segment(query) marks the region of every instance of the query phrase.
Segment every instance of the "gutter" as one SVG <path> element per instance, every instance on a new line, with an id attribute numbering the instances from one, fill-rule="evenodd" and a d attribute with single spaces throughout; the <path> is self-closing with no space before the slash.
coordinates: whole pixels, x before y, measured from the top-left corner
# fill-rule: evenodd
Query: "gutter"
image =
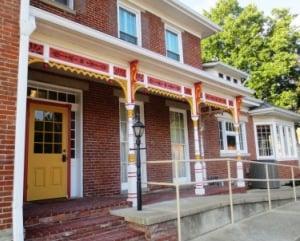
<path id="1" fill-rule="evenodd" d="M 133 45 L 117 38 L 83 25 L 67 19 L 48 12 L 31 6 L 30 11 L 32 15 L 41 20 L 61 27 L 88 37 L 122 48 L 133 53 L 141 55 L 142 57 L 146 57 L 157 62 L 160 66 L 165 65 L 170 68 L 173 68 L 181 73 L 186 73 L 193 76 L 193 78 L 197 80 L 196 82 L 201 81 L 210 85 L 213 85 L 217 87 L 228 91 L 233 92 L 237 95 L 250 95 L 254 93 L 253 91 L 243 86 L 239 86 L 233 83 L 229 83 L 224 80 L 219 79 L 208 73 L 204 71 L 188 65 L 177 62 L 159 54 L 138 46 Z"/>
<path id="2" fill-rule="evenodd" d="M 298 114 L 294 112 L 290 111 L 275 107 L 269 107 L 271 108 L 267 108 L 255 110 L 249 111 L 249 113 L 253 116 L 261 115 L 265 114 L 269 114 L 271 113 L 283 115 L 284 117 L 299 121 L 300 121 L 300 114 Z M 290 118 L 293 117 L 295 118 Z"/>

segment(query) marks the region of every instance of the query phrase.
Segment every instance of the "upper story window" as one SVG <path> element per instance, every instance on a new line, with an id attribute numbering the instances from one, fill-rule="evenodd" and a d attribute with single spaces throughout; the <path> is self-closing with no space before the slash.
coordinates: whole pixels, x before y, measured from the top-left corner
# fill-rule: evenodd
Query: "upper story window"
<path id="1" fill-rule="evenodd" d="M 63 5 L 71 9 L 75 8 L 74 7 L 74 0 L 50 0 L 52 1 L 59 4 Z"/>
<path id="2" fill-rule="evenodd" d="M 126 6 L 120 5 L 118 8 L 118 16 L 119 38 L 123 40 L 136 45 L 140 45 L 140 17 L 139 12 L 134 10 L 135 9 L 127 8 Z"/>
<path id="3" fill-rule="evenodd" d="M 222 73 L 218 73 L 219 78 L 224 78 L 224 75 Z"/>
<path id="4" fill-rule="evenodd" d="M 178 31 L 169 27 L 166 27 L 165 33 L 166 49 L 166 56 L 177 61 L 181 61 L 182 57 L 181 33 Z"/>
<path id="5" fill-rule="evenodd" d="M 247 150 L 246 131 L 245 124 L 244 122 L 240 123 L 240 127 L 239 136 L 235 130 L 234 123 L 226 120 L 219 120 L 219 139 L 220 149 L 221 153 L 232 153 L 237 151 L 238 150 L 246 154 Z M 238 144 L 236 144 L 239 143 L 239 147 Z"/>

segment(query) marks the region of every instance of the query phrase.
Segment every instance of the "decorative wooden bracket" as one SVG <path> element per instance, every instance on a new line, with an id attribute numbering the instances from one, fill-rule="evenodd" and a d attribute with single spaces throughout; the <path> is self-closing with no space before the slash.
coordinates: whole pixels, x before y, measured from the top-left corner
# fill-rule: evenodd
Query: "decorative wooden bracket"
<path id="1" fill-rule="evenodd" d="M 202 93 L 202 82 L 198 82 L 194 84 L 195 92 L 195 111 L 196 113 L 194 114 L 198 115 L 200 112 L 200 108 Z"/>
<path id="2" fill-rule="evenodd" d="M 131 92 L 131 102 L 135 102 L 135 94 L 137 90 L 137 86 L 138 78 L 137 80 L 138 68 L 138 60 L 133 60 L 135 61 L 130 62 L 130 76 Z"/>

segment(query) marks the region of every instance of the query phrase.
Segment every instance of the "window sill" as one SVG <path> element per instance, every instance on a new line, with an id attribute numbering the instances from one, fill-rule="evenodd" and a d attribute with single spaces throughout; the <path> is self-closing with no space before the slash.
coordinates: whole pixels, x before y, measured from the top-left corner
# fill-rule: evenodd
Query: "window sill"
<path id="1" fill-rule="evenodd" d="M 76 14 L 76 10 L 74 10 L 62 4 L 49 0 L 39 0 L 42 2 L 55 7 L 67 12 L 72 14 Z"/>
<path id="2" fill-rule="evenodd" d="M 237 157 L 237 152 L 220 152 L 220 156 L 223 157 Z M 248 153 L 242 152 L 244 153 L 240 153 L 240 156 L 250 156 L 250 153 Z"/>

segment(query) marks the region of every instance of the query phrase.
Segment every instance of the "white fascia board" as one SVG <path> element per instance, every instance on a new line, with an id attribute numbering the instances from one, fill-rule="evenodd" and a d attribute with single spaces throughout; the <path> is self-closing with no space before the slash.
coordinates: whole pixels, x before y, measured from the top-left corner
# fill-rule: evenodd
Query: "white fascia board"
<path id="1" fill-rule="evenodd" d="M 51 13 L 31 6 L 30 11 L 31 15 L 37 18 L 37 21 L 42 20 L 40 21 L 51 23 L 49 24 L 55 25 L 73 32 L 76 32 L 80 34 L 96 40 L 101 41 L 119 48 L 124 49 L 130 51 L 134 54 L 137 54 L 154 62 L 166 68 L 171 68 L 182 73 L 193 77 L 196 80 L 192 82 L 202 81 L 202 82 L 215 87 L 228 91 L 237 95 L 242 95 L 247 96 L 253 94 L 253 91 L 245 87 L 234 84 L 216 77 L 204 71 L 188 65 L 181 63 L 149 50 L 126 42 L 117 38 L 99 31 L 75 22 Z"/>
<path id="2" fill-rule="evenodd" d="M 185 4 L 177 0 L 164 0 L 164 2 L 165 2 L 171 6 L 172 6 L 179 10 L 188 16 L 192 18 L 201 24 L 204 25 L 209 28 L 214 32 L 218 32 L 223 30 L 222 29 L 221 27 L 210 20 L 189 7 Z"/>
<path id="3" fill-rule="evenodd" d="M 234 67 L 219 61 L 218 62 L 214 62 L 208 63 L 203 64 L 203 67 L 207 68 L 211 68 L 220 66 L 233 72 L 237 73 L 242 76 L 240 77 L 248 78 L 249 76 L 249 74 L 245 72 Z"/>
<path id="4" fill-rule="evenodd" d="M 256 110 L 253 110 L 249 112 L 252 116 L 256 116 L 270 114 L 278 115 L 288 119 L 295 120 L 293 121 L 299 122 L 300 120 L 300 114 L 298 114 L 294 112 L 290 111 L 275 107 L 271 107 L 269 108 L 260 109 Z"/>

